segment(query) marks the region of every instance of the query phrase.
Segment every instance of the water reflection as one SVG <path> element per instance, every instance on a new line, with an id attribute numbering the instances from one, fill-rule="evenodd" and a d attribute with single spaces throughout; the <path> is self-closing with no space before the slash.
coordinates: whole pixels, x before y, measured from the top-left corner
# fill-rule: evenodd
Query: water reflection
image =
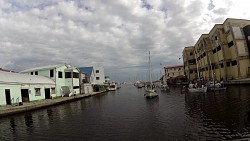
<path id="1" fill-rule="evenodd" d="M 0 118 L 0 140 L 79 140 L 169 140 L 224 140 L 245 139 L 249 137 L 250 129 L 250 96 L 248 93 L 250 88 L 242 86 L 230 87 L 225 91 L 220 91 L 204 93 L 183 93 L 181 87 L 172 87 L 170 92 L 159 92 L 159 98 L 147 99 L 143 96 L 145 91 L 142 89 L 138 89 L 131 85 L 122 88 L 117 91 L 91 97 L 70 103 L 55 106 L 10 117 Z"/>
<path id="2" fill-rule="evenodd" d="M 196 94 L 186 94 L 186 106 L 187 114 L 190 118 L 189 127 L 193 124 L 197 124 L 198 120 L 198 129 L 196 129 L 199 133 L 212 139 L 214 139 L 214 137 L 222 139 L 237 139 L 248 136 L 248 133 L 245 132 L 250 130 L 247 129 L 248 121 L 245 120 L 248 115 L 249 111 L 249 105 L 250 95 L 246 92 L 250 89 L 246 87 L 231 87 L 226 90 L 228 91 L 202 93 Z"/>
<path id="3" fill-rule="evenodd" d="M 17 126 L 14 118 L 10 118 L 10 125 L 11 129 L 13 132 L 14 134 L 16 130 L 16 126 Z"/>
<path id="4" fill-rule="evenodd" d="M 25 124 L 28 128 L 33 127 L 33 121 L 32 114 L 30 113 L 28 113 L 24 115 L 25 123 Z"/>

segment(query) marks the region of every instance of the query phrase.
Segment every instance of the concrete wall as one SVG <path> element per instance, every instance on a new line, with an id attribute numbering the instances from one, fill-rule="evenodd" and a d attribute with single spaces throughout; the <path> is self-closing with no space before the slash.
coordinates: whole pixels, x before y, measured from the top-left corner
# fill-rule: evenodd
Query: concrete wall
<path id="1" fill-rule="evenodd" d="M 87 83 L 86 83 L 84 84 L 83 85 L 83 92 L 82 93 L 86 94 L 93 93 L 93 88 L 91 84 Z"/>
<path id="2" fill-rule="evenodd" d="M 20 102 L 21 98 L 21 86 L 19 85 L 11 84 L 13 85 L 7 84 L 0 84 L 0 105 L 2 106 L 8 104 L 6 103 L 5 90 L 8 89 L 10 90 L 10 93 L 11 99 L 14 99 L 14 103 L 18 97 Z"/>
<path id="3" fill-rule="evenodd" d="M 14 99 L 14 101 L 12 101 L 12 104 L 19 102 L 23 102 L 22 99 L 21 89 L 27 89 L 29 93 L 29 95 L 28 93 L 30 103 L 31 101 L 44 100 L 45 98 L 45 88 L 50 88 L 50 95 L 51 93 L 51 88 L 55 88 L 55 85 L 49 84 L 15 84 L 0 84 L 0 105 L 6 105 L 7 103 L 6 104 L 5 90 L 8 89 L 10 90 L 10 93 L 11 99 Z M 40 88 L 40 95 L 36 95 L 35 92 L 35 88 Z"/>

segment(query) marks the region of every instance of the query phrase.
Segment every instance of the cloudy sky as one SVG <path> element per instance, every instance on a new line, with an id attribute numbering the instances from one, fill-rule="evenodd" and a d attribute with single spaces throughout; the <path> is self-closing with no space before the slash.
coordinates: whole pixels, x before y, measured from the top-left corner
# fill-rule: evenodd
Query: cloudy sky
<path id="1" fill-rule="evenodd" d="M 148 78 L 148 53 L 150 50 L 153 72 L 153 78 L 155 79 L 160 76 L 160 68 L 164 66 L 181 65 L 183 61 L 178 59 L 182 56 L 182 51 L 185 46 L 194 45 L 201 34 L 209 32 L 215 23 L 223 23 L 226 18 L 235 18 L 250 19 L 249 0 L 32 0 L 0 0 L 0 68 L 10 69 L 15 71 L 19 71 L 34 67 L 66 63 L 79 67 L 86 66 L 104 65 L 105 72 L 112 80 L 119 81 L 133 81 L 136 79 L 144 80 Z"/>

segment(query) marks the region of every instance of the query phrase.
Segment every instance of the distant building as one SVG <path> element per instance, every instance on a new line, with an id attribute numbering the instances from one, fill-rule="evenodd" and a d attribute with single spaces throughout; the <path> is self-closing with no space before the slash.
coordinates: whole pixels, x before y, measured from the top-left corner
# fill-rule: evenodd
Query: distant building
<path id="1" fill-rule="evenodd" d="M 93 67 L 80 67 L 77 69 L 79 69 L 81 73 L 85 74 L 85 78 L 84 82 L 82 81 L 84 83 L 88 83 L 93 84 L 95 83 L 95 76 Z"/>
<path id="2" fill-rule="evenodd" d="M 238 19 L 226 19 L 223 24 L 216 24 L 211 30 L 208 34 L 202 34 L 192 49 L 197 63 L 197 70 L 195 78 L 202 77 L 206 79 L 214 79 L 218 81 L 223 79 L 226 80 L 231 80 L 249 78 L 250 74 L 250 61 L 249 57 L 250 43 L 250 20 Z M 183 58 L 185 67 L 185 71 L 189 79 L 193 79 L 192 70 L 193 68 L 192 63 L 187 63 L 187 59 L 192 60 L 193 58 L 187 56 L 188 52 L 187 48 L 184 48 L 183 53 Z"/>
<path id="3" fill-rule="evenodd" d="M 3 105 L 9 105 L 18 104 L 24 102 L 38 101 L 39 100 L 50 99 L 53 94 L 55 94 L 55 88 L 56 86 L 54 81 L 46 77 L 40 76 L 33 76 L 24 74 L 14 73 L 3 71 L 0 70 L 0 94 L 1 92 L 0 99 L 0 106 Z"/>
<path id="4" fill-rule="evenodd" d="M 186 77 L 184 73 L 184 66 L 182 65 L 178 65 L 176 66 L 172 66 L 164 67 L 165 75 L 165 77 L 168 83 L 175 83 L 182 82 L 186 80 Z"/>
<path id="5" fill-rule="evenodd" d="M 104 67 L 102 66 L 96 66 L 92 67 L 79 67 L 80 72 L 85 74 L 86 78 L 85 76 L 86 81 L 85 84 L 81 84 L 82 88 L 84 91 L 84 93 L 88 93 L 94 91 L 96 92 L 105 90 L 106 88 L 107 87 L 103 84 L 105 84 L 105 80 Z M 91 88 L 90 86 L 92 86 L 92 90 Z M 92 85 L 89 85 L 90 84 Z"/>
<path id="6" fill-rule="evenodd" d="M 185 73 L 187 77 L 190 81 L 191 80 L 195 78 L 197 78 L 197 72 L 196 61 L 194 51 L 194 47 L 192 46 L 188 46 L 190 47 L 185 47 L 183 51 L 183 55 L 184 69 L 184 75 Z"/>
<path id="7" fill-rule="evenodd" d="M 96 66 L 92 67 L 79 67 L 79 70 L 83 73 L 85 73 L 89 83 L 94 84 L 104 84 L 105 82 L 105 78 L 104 67 L 102 66 Z"/>
<path id="8" fill-rule="evenodd" d="M 55 82 L 56 86 L 56 93 L 51 95 L 53 96 L 52 97 L 64 96 L 68 96 L 81 93 L 80 92 L 80 76 L 79 74 L 80 70 L 75 67 L 65 64 L 59 64 L 57 65 L 45 66 L 34 68 L 29 69 L 19 72 L 22 73 L 32 75 L 38 75 L 47 77 L 51 79 Z"/>

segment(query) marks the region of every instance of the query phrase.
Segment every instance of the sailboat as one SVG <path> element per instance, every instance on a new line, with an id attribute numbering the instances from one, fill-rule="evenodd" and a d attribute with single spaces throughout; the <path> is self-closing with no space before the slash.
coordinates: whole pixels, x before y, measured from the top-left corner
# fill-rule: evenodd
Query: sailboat
<path id="1" fill-rule="evenodd" d="M 145 90 L 146 92 L 144 95 L 145 97 L 150 99 L 156 97 L 158 97 L 158 93 L 157 93 L 153 84 L 152 85 L 152 80 L 151 67 L 150 52 L 149 50 L 149 85 L 148 83 Z"/>

